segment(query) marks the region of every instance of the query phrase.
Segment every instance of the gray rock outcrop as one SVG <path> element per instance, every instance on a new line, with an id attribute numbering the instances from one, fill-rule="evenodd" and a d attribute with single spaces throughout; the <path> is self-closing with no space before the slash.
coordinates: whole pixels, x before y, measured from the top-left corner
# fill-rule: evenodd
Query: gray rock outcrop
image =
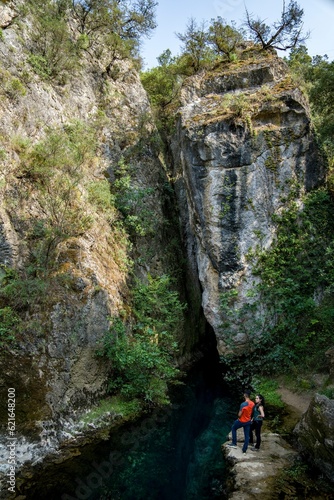
<path id="1" fill-rule="evenodd" d="M 229 494 L 228 498 L 234 500 L 249 500 L 260 497 L 266 500 L 271 500 L 274 498 L 278 498 L 276 481 L 278 474 L 292 465 L 297 454 L 286 441 L 285 441 L 277 434 L 268 432 L 263 433 L 261 447 L 258 452 L 253 451 L 249 448 L 244 455 L 241 450 L 242 445 L 236 449 L 230 449 L 224 444 L 222 448 L 230 468 L 230 473 L 232 480 L 232 484 L 229 488 Z"/>
<path id="2" fill-rule="evenodd" d="M 303 416 L 301 420 L 297 425 L 294 431 L 297 441 L 299 450 L 303 456 L 309 460 L 313 464 L 334 484 L 334 400 L 330 399 L 323 395 L 316 394 L 312 400 L 307 411 Z"/>
<path id="3" fill-rule="evenodd" d="M 6 275 L 6 268 L 25 272 L 33 246 L 32 229 L 48 215 L 51 201 L 57 199 L 58 193 L 53 190 L 41 194 L 41 185 L 32 181 L 22 170 L 22 152 L 43 141 L 51 131 L 65 129 L 69 124 L 78 123 L 88 126 L 99 120 L 98 149 L 93 157 L 80 165 L 80 177 L 71 191 L 73 204 L 91 220 L 89 228 L 58 243 L 54 275 L 66 276 L 64 284 L 49 287 L 41 302 L 22 307 L 24 328 L 15 347 L 3 350 L 0 361 L 0 387 L 4 402 L 7 387 L 15 387 L 17 395 L 17 410 L 16 419 L 18 470 L 25 465 L 40 463 L 48 454 L 57 453 L 61 461 L 67 445 L 81 439 L 84 433 L 80 417 L 107 395 L 111 363 L 96 356 L 97 347 L 110 327 L 110 319 L 128 306 L 129 296 L 128 278 L 129 270 L 139 277 L 168 274 L 177 257 L 166 250 L 166 238 L 170 238 L 177 247 L 178 229 L 167 228 L 165 211 L 167 178 L 164 166 L 153 149 L 151 139 L 156 133 L 147 96 L 138 74 L 131 61 L 125 60 L 116 62 L 109 76 L 100 62 L 82 58 L 81 67 L 60 81 L 41 78 L 30 64 L 28 50 L 30 19 L 17 23 L 12 22 L 17 14 L 11 4 L 23 4 L 18 1 L 0 5 L 0 21 L 3 28 L 1 42 L 0 100 L 0 280 Z M 131 252 L 125 233 L 117 232 L 116 215 L 107 213 L 89 201 L 89 188 L 107 180 L 112 183 L 120 160 L 126 156 L 132 171 L 132 182 L 145 192 L 145 206 L 152 214 L 150 236 L 137 238 Z M 7 432 L 0 435 L 0 455 L 6 456 Z M 3 404 L 0 410 L 0 423 L 5 428 L 8 416 Z M 198 341 L 196 330 L 190 344 Z M 1 461 L 0 472 L 6 467 Z M 54 213 L 59 216 L 56 206 Z"/>
<path id="4" fill-rule="evenodd" d="M 221 327 L 223 320 L 220 304 L 221 293 L 231 290 L 238 290 L 238 298 L 235 302 L 236 309 L 243 303 L 253 280 L 251 264 L 247 260 L 247 254 L 257 246 L 268 249 L 275 235 L 275 228 L 271 216 L 283 209 L 287 200 L 297 189 L 298 195 L 316 186 L 323 178 L 321 163 L 318 158 L 311 130 L 307 104 L 304 97 L 287 75 L 285 63 L 274 55 L 260 56 L 254 61 L 243 61 L 189 78 L 181 93 L 181 106 L 178 112 L 178 125 L 172 141 L 172 148 L 177 192 L 181 213 L 181 223 L 190 266 L 198 273 L 202 289 L 202 304 L 206 318 L 213 328 L 217 337 L 219 353 L 224 353 L 226 349 L 224 333 Z M 242 347 L 248 340 L 236 327 L 234 343 Z"/>

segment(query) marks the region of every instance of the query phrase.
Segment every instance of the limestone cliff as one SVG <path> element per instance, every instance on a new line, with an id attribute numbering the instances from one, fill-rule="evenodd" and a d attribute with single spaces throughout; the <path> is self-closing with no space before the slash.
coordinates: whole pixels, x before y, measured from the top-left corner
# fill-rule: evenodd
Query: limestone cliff
<path id="1" fill-rule="evenodd" d="M 83 436 L 84 432 L 76 426 L 81 415 L 106 395 L 110 370 L 109 363 L 96 356 L 97 347 L 110 325 L 110 317 L 117 316 L 128 307 L 129 276 L 159 275 L 181 272 L 177 225 L 173 227 L 174 208 L 165 168 L 155 145 L 157 135 L 147 97 L 133 64 L 127 60 L 117 60 L 111 70 L 107 73 L 101 62 L 86 56 L 73 73 L 62 74 L 56 79 L 43 79 L 29 61 L 29 31 L 32 21 L 15 8 L 23 2 L 0 3 L 1 38 L 0 43 L 0 142 L 0 197 L 0 280 L 7 285 L 14 275 L 20 292 L 9 300 L 24 322 L 15 345 L 3 349 L 0 364 L 1 402 L 6 401 L 8 387 L 16 389 L 16 418 L 18 469 L 23 464 L 32 464 Z M 120 215 L 112 208 L 106 208 L 104 186 L 115 181 L 115 172 L 125 163 L 131 174 L 131 181 L 145 197 L 140 210 L 146 209 L 148 229 L 134 236 L 131 244 L 120 226 Z M 184 355 L 198 342 L 198 335 L 195 331 L 191 340 L 180 340 Z M 43 261 L 43 266 L 53 270 L 46 286 L 40 279 L 42 269 L 35 266 Z M 52 168 L 48 168 L 37 151 L 46 147 L 49 156 L 54 155 Z M 7 408 L 1 404 L 1 425 L 6 426 Z M 1 437 L 1 453 L 4 454 L 8 436 L 5 431 Z M 8 297 L 2 297 L 1 314 L 8 312 Z M 7 331 L 18 317 L 11 309 L 12 316 L 8 316 Z M 93 137 L 97 144 L 92 155 L 89 145 Z M 41 236 L 49 238 L 49 249 L 44 246 Z M 186 293 L 179 287 L 183 301 Z M 55 230 L 52 239 L 46 235 Z M 41 289 L 36 295 L 35 285 Z M 6 339 L 1 337 L 1 347 Z"/>
<path id="2" fill-rule="evenodd" d="M 181 213 L 181 221 L 188 258 L 191 266 L 198 275 L 201 283 L 204 314 L 216 333 L 220 353 L 225 352 L 226 346 L 222 325 L 224 318 L 220 304 L 221 293 L 231 290 L 237 290 L 239 295 L 233 307 L 238 308 L 242 304 L 253 281 L 251 264 L 247 260 L 247 254 L 258 245 L 268 249 L 276 232 L 271 216 L 281 211 L 292 195 L 298 201 L 300 194 L 315 187 L 323 178 L 322 168 L 316 151 L 314 138 L 311 131 L 308 107 L 304 97 L 289 76 L 284 61 L 273 54 L 254 54 L 253 60 L 249 51 L 248 58 L 189 78 L 181 92 L 181 106 L 178 112 L 177 129 L 172 140 L 172 149 L 176 187 Z M 243 346 L 248 339 L 236 328 L 233 344 Z"/>
<path id="3" fill-rule="evenodd" d="M 10 340 L 10 328 L 20 316 L 24 326 L 18 333 L 17 343 L 4 349 L 0 360 L 2 401 L 6 399 L 8 387 L 14 387 L 17 394 L 18 465 L 35 465 L 51 454 L 59 461 L 72 454 L 80 453 L 76 447 L 97 432 L 95 428 L 83 429 L 79 419 L 85 411 L 106 395 L 110 368 L 107 362 L 96 357 L 96 348 L 110 324 L 110 317 L 127 312 L 131 276 L 161 275 L 172 272 L 177 276 L 182 300 L 188 299 L 188 328 L 181 338 L 182 355 L 186 356 L 205 338 L 201 302 L 208 322 L 215 331 L 220 353 L 225 349 L 224 332 L 221 328 L 220 293 L 238 287 L 241 301 L 246 297 L 252 270 L 246 258 L 250 249 L 259 243 L 269 247 L 275 234 L 271 215 L 284 207 L 285 200 L 297 191 L 309 190 L 321 181 L 322 173 L 315 148 L 305 98 L 287 76 L 285 64 L 275 56 L 258 56 L 188 78 L 181 92 L 176 132 L 172 140 L 174 177 L 187 263 L 187 275 L 183 274 L 175 205 L 148 100 L 133 63 L 127 60 L 117 60 L 107 70 L 100 60 L 83 57 L 78 67 L 53 79 L 43 78 L 38 59 L 30 59 L 31 19 L 14 8 L 23 1 L 0 3 L 0 98 L 0 281 L 9 286 L 14 281 L 19 295 L 9 295 L 15 315 L 6 317 L 9 296 L 2 297 L 1 313 L 7 322 L 5 334 Z M 127 165 L 138 194 L 146 196 L 129 199 L 136 212 L 130 223 L 136 224 L 145 210 L 147 227 L 137 229 L 130 242 L 120 226 L 120 212 L 106 207 L 105 196 L 114 185 L 119 171 Z M 7 421 L 7 408 L 2 405 L 0 416 L 4 427 Z M 47 285 L 40 278 L 46 267 L 49 273 Z M 52 169 L 45 161 L 45 150 L 52 159 Z M 5 432 L 1 438 L 3 455 L 7 437 Z M 235 343 L 246 340 L 236 332 Z M 109 413 L 106 420 L 116 419 L 119 415 Z"/>

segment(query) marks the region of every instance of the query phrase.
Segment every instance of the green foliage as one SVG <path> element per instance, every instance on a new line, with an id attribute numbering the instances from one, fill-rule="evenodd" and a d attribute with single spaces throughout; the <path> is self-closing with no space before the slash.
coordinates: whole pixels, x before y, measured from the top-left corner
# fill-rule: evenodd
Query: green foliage
<path id="1" fill-rule="evenodd" d="M 313 59 L 308 55 L 306 47 L 301 47 L 291 52 L 288 62 L 294 76 L 302 85 L 309 97 L 312 113 L 313 122 L 324 157 L 326 158 L 328 167 L 327 176 L 328 188 L 333 198 L 334 195 L 334 143 L 333 139 L 334 125 L 334 92 L 333 88 L 334 78 L 334 62 L 329 62 L 327 56 L 315 56 Z"/>
<path id="2" fill-rule="evenodd" d="M 76 22 L 77 31 L 80 33 L 79 40 L 80 47 L 85 50 L 106 62 L 108 72 L 115 60 L 137 55 L 141 37 L 148 36 L 156 26 L 155 19 L 155 8 L 157 4 L 154 0 L 145 0 L 121 2 L 117 0 L 88 0 L 84 2 L 78 1 L 72 1 L 71 13 Z"/>
<path id="3" fill-rule="evenodd" d="M 325 190 L 320 189 L 305 196 L 303 211 L 299 211 L 294 205 L 275 220 L 278 225 L 277 240 L 272 248 L 267 252 L 260 252 L 255 272 L 261 280 L 259 290 L 273 321 L 271 333 L 276 349 L 279 345 L 284 355 L 282 361 L 284 365 L 290 359 L 296 361 L 302 357 L 305 364 L 307 358 L 320 361 L 323 351 L 330 346 L 334 316 L 333 291 L 333 221 L 332 217 L 333 205 Z"/>
<path id="4" fill-rule="evenodd" d="M 307 81 L 310 81 L 308 91 L 316 129 L 319 135 L 320 142 L 324 153 L 328 163 L 328 174 L 327 176 L 328 186 L 332 196 L 334 196 L 334 142 L 333 138 L 334 130 L 334 92 L 333 88 L 334 78 L 334 62 L 328 62 L 326 55 L 324 58 L 317 56 L 312 60 L 312 67 L 306 75 Z"/>
<path id="5" fill-rule="evenodd" d="M 187 66 L 192 69 L 192 72 L 195 73 L 205 66 L 208 61 L 212 61 L 213 57 L 213 54 L 208 45 L 208 36 L 206 30 L 205 24 L 198 25 L 192 17 L 187 24 L 185 33 L 177 33 L 177 36 L 183 45 L 181 50 L 183 58 L 187 59 Z"/>
<path id="6" fill-rule="evenodd" d="M 271 406 L 278 409 L 284 409 L 284 404 L 282 400 L 281 396 L 277 391 L 279 385 L 276 380 L 270 379 L 263 377 L 259 378 L 255 377 L 252 380 L 252 385 L 255 393 L 260 394 L 265 398 L 265 402 L 266 406 Z"/>
<path id="7" fill-rule="evenodd" d="M 21 323 L 21 319 L 17 314 L 11 307 L 7 306 L 8 307 L 0 308 L 0 347 L 3 348 L 8 346 L 12 346 L 15 343 L 16 333 Z"/>
<path id="8" fill-rule="evenodd" d="M 170 289 L 171 281 L 169 277 L 165 276 L 154 278 L 149 276 L 147 284 L 136 282 L 133 292 L 133 320 L 127 327 L 126 322 L 114 317 L 110 331 L 105 336 L 103 345 L 99 351 L 99 355 L 105 355 L 112 361 L 113 377 L 109 385 L 110 391 L 119 391 L 121 395 L 129 399 L 138 398 L 148 404 L 158 405 L 168 403 L 167 384 L 178 376 L 179 371 L 175 366 L 175 357 L 178 347 L 175 339 L 181 326 L 183 306 L 180 302 L 176 293 Z M 132 333 L 127 332 L 130 326 Z"/>
<path id="9" fill-rule="evenodd" d="M 39 76 L 45 79 L 56 79 L 62 84 L 68 74 L 73 72 L 78 65 L 78 55 L 75 41 L 71 36 L 67 22 L 66 13 L 68 1 L 60 0 L 30 0 L 28 3 L 33 15 L 33 24 L 30 32 L 31 48 L 31 53 L 28 61 Z"/>
<path id="10" fill-rule="evenodd" d="M 211 24 L 209 28 L 208 35 L 208 43 L 212 46 L 214 51 L 217 55 L 221 55 L 226 56 L 229 61 L 234 61 L 236 58 L 241 45 L 244 39 L 243 34 L 235 26 L 233 22 L 229 26 L 220 16 L 215 20 L 211 20 Z"/>
<path id="11" fill-rule="evenodd" d="M 146 91 L 148 92 L 150 99 L 152 105 L 157 108 L 163 108 L 170 104 L 175 96 L 180 85 L 177 75 L 177 69 L 176 58 L 172 58 L 169 48 L 159 57 L 160 65 L 146 72 L 141 73 L 141 81 Z"/>
<path id="12" fill-rule="evenodd" d="M 154 192 L 153 188 L 143 188 L 136 184 L 132 178 L 130 172 L 130 167 L 125 163 L 123 158 L 119 163 L 115 175 L 116 179 L 112 185 L 112 191 L 115 201 L 115 207 L 119 210 L 123 217 L 123 222 L 126 229 L 132 237 L 142 236 L 146 236 L 154 233 L 155 223 L 153 217 L 153 213 L 149 205 L 151 196 Z"/>
<path id="13" fill-rule="evenodd" d="M 99 420 L 103 421 L 106 417 L 110 422 L 110 418 L 108 415 L 117 416 L 121 415 L 125 419 L 129 418 L 133 418 L 140 413 L 141 408 L 140 401 L 136 400 L 127 401 L 119 397 L 112 397 L 107 399 L 101 400 L 99 404 L 94 407 L 81 418 L 81 422 L 86 426 L 93 422 L 95 426 Z"/>
<path id="14" fill-rule="evenodd" d="M 21 82 L 18 78 L 10 78 L 6 85 L 6 92 L 11 98 L 15 99 L 21 96 L 25 96 L 27 91 L 23 84 Z"/>
<path id="15" fill-rule="evenodd" d="M 331 387 L 327 387 L 318 392 L 330 399 L 334 399 L 334 388 L 333 386 Z"/>
<path id="16" fill-rule="evenodd" d="M 93 158 L 97 147 L 96 136 L 96 131 L 93 125 L 89 126 L 80 122 L 74 122 L 59 129 L 49 129 L 44 139 L 33 145 L 26 143 L 20 148 L 20 175 L 26 177 L 38 190 L 38 202 L 44 215 L 36 223 L 36 228 L 32 227 L 29 237 L 31 245 L 31 257 L 37 267 L 46 271 L 52 267 L 57 247 L 61 241 L 83 234 L 92 224 L 91 216 L 87 213 L 86 208 L 82 202 L 82 195 L 77 186 L 83 175 L 83 166 Z M 38 231 L 34 230 L 38 227 Z"/>
<path id="17" fill-rule="evenodd" d="M 5 93 L 10 99 L 16 100 L 20 97 L 25 96 L 27 91 L 25 87 L 22 83 L 20 79 L 13 77 L 10 72 L 0 67 L 0 75 L 1 91 Z"/>
<path id="18" fill-rule="evenodd" d="M 45 297 L 47 286 L 45 282 L 33 275 L 29 274 L 29 270 L 20 273 L 16 270 L 2 265 L 0 268 L 0 347 L 15 347 L 19 335 L 24 331 L 26 332 L 25 313 L 30 306 L 36 307 L 36 305 L 42 302 Z"/>
<path id="19" fill-rule="evenodd" d="M 237 309 L 234 305 L 234 291 L 226 292 L 222 297 L 222 312 L 225 319 L 222 325 L 223 334 L 232 340 L 236 333 L 243 333 L 248 339 L 251 357 L 246 356 L 240 376 L 246 376 L 247 372 L 274 373 L 295 366 L 322 368 L 325 351 L 332 345 L 332 335 L 334 324 L 334 235 L 333 203 L 325 189 L 318 189 L 305 196 L 303 209 L 301 210 L 294 204 L 280 215 L 273 218 L 277 226 L 276 240 L 269 250 L 256 249 L 253 255 L 254 261 L 253 273 L 258 279 L 250 290 L 247 298 Z M 230 367 L 235 361 L 233 354 L 225 360 Z"/>
<path id="20" fill-rule="evenodd" d="M 14 278 L 6 280 L 6 283 L 1 285 L 0 294 L 0 298 L 11 305 L 15 309 L 20 311 L 34 305 L 39 302 L 45 295 L 47 285 L 44 280 L 31 276 L 21 277 L 17 274 Z"/>
<path id="21" fill-rule="evenodd" d="M 332 495 L 332 486 L 324 477 L 322 471 L 318 471 L 308 463 L 305 463 L 301 457 L 298 455 L 288 468 L 284 468 L 276 478 L 274 486 L 275 490 L 279 496 L 284 496 L 287 498 L 309 498 L 330 499 Z"/>
<path id="22" fill-rule="evenodd" d="M 51 78 L 52 74 L 52 71 L 47 60 L 44 56 L 36 54 L 30 54 L 27 60 L 35 72 L 37 74 L 43 79 L 47 80 L 47 79 Z"/>
<path id="23" fill-rule="evenodd" d="M 185 306 L 180 303 L 177 292 L 171 290 L 172 280 L 168 275 L 163 275 L 158 278 L 154 278 L 148 274 L 148 283 L 144 284 L 137 280 L 133 293 L 134 314 L 137 321 L 135 329 L 137 331 L 143 332 L 151 329 L 157 332 L 160 337 L 159 342 L 160 346 L 167 350 L 171 349 L 172 351 L 177 347 L 175 342 L 170 343 L 170 335 L 179 331 L 182 321 L 182 312 Z"/>
<path id="24" fill-rule="evenodd" d="M 96 206 L 98 209 L 103 211 L 106 215 L 108 220 L 111 224 L 116 221 L 117 217 L 115 206 L 115 196 L 111 194 L 110 183 L 107 179 L 96 182 L 90 183 L 88 186 L 88 198 L 89 202 Z"/>

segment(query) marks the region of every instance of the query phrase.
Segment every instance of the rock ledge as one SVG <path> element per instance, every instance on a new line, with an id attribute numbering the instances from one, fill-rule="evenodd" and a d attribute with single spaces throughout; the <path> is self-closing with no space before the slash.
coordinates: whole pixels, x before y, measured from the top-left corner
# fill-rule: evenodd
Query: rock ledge
<path id="1" fill-rule="evenodd" d="M 222 445 L 222 450 L 231 469 L 231 475 L 233 482 L 230 486 L 229 500 L 247 500 L 261 497 L 262 500 L 273 500 L 277 491 L 275 491 L 275 479 L 280 471 L 290 466 L 297 454 L 286 441 L 283 440 L 278 434 L 272 433 L 263 433 L 262 438 L 261 449 L 257 452 L 248 448 L 246 455 L 242 453 L 242 446 L 239 444 L 237 449 L 230 449 L 227 447 L 228 441 Z"/>

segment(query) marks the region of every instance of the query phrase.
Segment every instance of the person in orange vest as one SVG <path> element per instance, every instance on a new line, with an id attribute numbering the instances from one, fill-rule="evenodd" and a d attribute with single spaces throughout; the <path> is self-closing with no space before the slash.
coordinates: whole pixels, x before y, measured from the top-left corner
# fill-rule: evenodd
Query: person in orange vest
<path id="1" fill-rule="evenodd" d="M 251 391 L 245 390 L 243 395 L 245 400 L 240 406 L 238 414 L 238 418 L 233 424 L 231 429 L 232 433 L 232 442 L 227 445 L 230 448 L 237 448 L 237 429 L 243 428 L 244 432 L 244 443 L 241 451 L 245 454 L 247 450 L 249 442 L 250 434 L 251 421 L 254 403 L 250 398 Z"/>

